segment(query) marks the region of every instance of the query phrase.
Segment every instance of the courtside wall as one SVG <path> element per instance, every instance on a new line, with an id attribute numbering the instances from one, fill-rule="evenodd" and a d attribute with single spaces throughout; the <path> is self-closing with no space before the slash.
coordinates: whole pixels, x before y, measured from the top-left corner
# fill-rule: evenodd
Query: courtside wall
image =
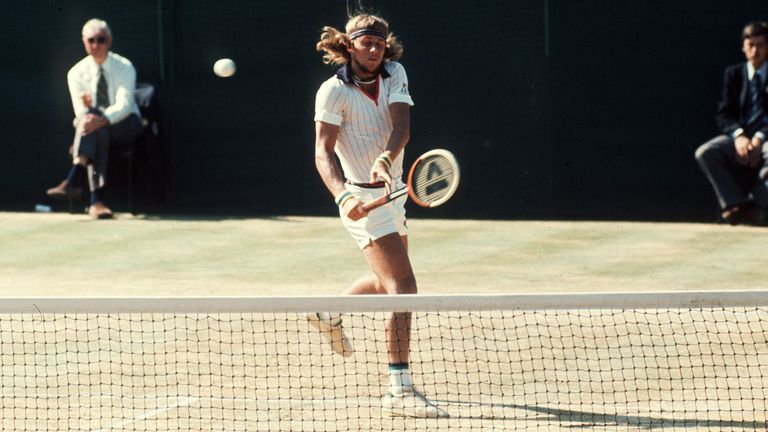
<path id="1" fill-rule="evenodd" d="M 414 99 L 412 137 L 406 160 L 434 147 L 452 149 L 461 163 L 463 182 L 454 200 L 436 210 L 409 209 L 411 215 L 424 217 L 661 220 L 713 221 L 717 212 L 714 196 L 692 157 L 696 147 L 716 133 L 713 117 L 725 66 L 742 60 L 739 35 L 744 22 L 768 18 L 766 1 L 639 1 L 635 2 L 542 0 L 419 1 L 385 0 L 362 2 L 388 18 L 406 47 L 402 61 L 408 72 Z M 61 181 L 68 168 L 66 150 L 71 141 L 71 106 L 66 86 L 66 70 L 85 55 L 78 36 L 83 23 L 92 16 L 104 18 L 111 24 L 115 38 L 113 50 L 134 61 L 140 81 L 156 84 L 162 121 L 161 155 L 167 176 L 152 186 L 165 191 L 152 210 L 204 214 L 335 214 L 335 205 L 314 170 L 312 117 L 315 90 L 335 69 L 324 64 L 313 48 L 322 25 L 343 26 L 347 5 L 341 0 L 278 2 L 244 0 L 217 2 L 194 0 L 123 1 L 18 1 L 7 5 L 0 19 L 6 38 L 4 48 L 2 114 L 5 158 L 0 159 L 2 210 L 32 210 L 37 202 L 64 207 L 48 200 L 43 191 Z M 223 56 L 236 60 L 238 73 L 226 81 L 213 75 L 212 63 Z"/>

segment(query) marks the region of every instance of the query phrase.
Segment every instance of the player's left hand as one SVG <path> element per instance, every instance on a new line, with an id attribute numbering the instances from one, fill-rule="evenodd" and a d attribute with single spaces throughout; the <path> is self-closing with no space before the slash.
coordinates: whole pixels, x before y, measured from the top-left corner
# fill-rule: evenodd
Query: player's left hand
<path id="1" fill-rule="evenodd" d="M 351 198 L 346 201 L 342 207 L 342 210 L 345 216 L 354 221 L 356 221 L 368 215 L 368 211 L 363 208 L 363 203 L 355 198 Z"/>

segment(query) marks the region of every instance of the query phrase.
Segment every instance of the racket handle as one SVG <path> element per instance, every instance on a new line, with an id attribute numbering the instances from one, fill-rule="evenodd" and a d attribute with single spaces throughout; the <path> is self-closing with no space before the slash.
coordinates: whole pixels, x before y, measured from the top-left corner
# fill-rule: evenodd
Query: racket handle
<path id="1" fill-rule="evenodd" d="M 369 211 L 370 211 L 379 207 L 386 204 L 391 201 L 391 199 L 389 195 L 385 195 L 383 196 L 378 198 L 372 201 L 366 203 L 362 206 L 364 210 Z"/>
<path id="2" fill-rule="evenodd" d="M 390 193 L 367 203 L 363 204 L 363 210 L 370 211 L 388 203 L 408 193 L 408 186 Z"/>

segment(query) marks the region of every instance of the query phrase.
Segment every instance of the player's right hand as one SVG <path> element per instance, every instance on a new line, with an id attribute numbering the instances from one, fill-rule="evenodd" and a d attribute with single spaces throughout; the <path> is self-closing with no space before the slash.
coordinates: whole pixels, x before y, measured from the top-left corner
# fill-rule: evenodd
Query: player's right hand
<path id="1" fill-rule="evenodd" d="M 354 221 L 356 221 L 368 215 L 368 211 L 363 208 L 363 203 L 355 198 L 351 198 L 346 201 L 342 207 L 343 214 L 348 218 Z"/>
<path id="2" fill-rule="evenodd" d="M 373 183 L 380 181 L 384 181 L 387 195 L 391 192 L 391 188 L 392 178 L 390 172 L 389 167 L 382 162 L 378 160 L 374 162 L 374 163 L 370 171 L 370 182 Z"/>

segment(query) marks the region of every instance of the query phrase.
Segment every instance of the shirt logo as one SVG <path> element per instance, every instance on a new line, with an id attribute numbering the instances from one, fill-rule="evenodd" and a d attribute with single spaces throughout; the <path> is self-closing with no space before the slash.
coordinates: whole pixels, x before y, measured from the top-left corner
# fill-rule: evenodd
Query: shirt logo
<path id="1" fill-rule="evenodd" d="M 403 94 L 408 94 L 408 87 L 407 83 L 403 83 L 401 87 L 400 93 Z"/>

